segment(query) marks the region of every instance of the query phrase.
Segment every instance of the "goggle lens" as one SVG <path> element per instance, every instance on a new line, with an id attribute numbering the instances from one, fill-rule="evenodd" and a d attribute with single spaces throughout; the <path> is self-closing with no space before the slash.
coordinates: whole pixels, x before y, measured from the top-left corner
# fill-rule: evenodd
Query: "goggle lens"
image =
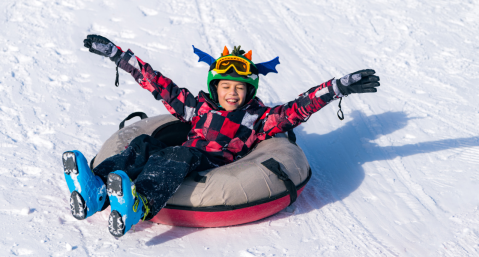
<path id="1" fill-rule="evenodd" d="M 248 68 L 246 64 L 242 62 L 234 60 L 226 60 L 219 63 L 218 71 L 219 70 L 225 70 L 229 69 L 230 66 L 234 66 L 238 72 L 247 72 L 248 70 Z"/>
<path id="2" fill-rule="evenodd" d="M 233 67 L 239 75 L 244 75 L 246 76 L 252 74 L 251 69 L 250 63 L 248 61 L 244 60 L 241 58 L 233 56 L 227 56 L 217 61 L 214 69 L 213 70 L 219 73 L 224 73 L 228 71 L 231 67 Z"/>

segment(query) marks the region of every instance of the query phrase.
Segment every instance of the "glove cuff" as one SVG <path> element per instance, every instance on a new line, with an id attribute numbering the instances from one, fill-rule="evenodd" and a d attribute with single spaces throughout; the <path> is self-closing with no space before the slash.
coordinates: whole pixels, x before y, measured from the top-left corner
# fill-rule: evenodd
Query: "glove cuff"
<path id="1" fill-rule="evenodd" d="M 112 52 L 112 56 L 111 54 L 110 60 L 114 62 L 116 64 L 118 64 L 119 61 L 123 52 L 123 51 L 119 49 L 115 46 L 114 48 L 115 48 Z"/>
<path id="2" fill-rule="evenodd" d="M 341 91 L 339 88 L 337 83 L 340 82 L 338 83 L 342 83 L 335 79 L 333 79 L 332 84 L 334 92 L 338 98 L 344 97 L 345 96 Z"/>

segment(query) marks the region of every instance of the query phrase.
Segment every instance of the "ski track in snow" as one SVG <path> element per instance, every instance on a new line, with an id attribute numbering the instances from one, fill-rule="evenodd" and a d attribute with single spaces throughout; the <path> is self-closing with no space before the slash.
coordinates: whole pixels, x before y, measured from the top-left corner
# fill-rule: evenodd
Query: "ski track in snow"
<path id="1" fill-rule="evenodd" d="M 0 46 L 0 159 L 0 214 L 3 236 L 0 240 L 0 256 L 32 255 L 37 256 L 321 256 L 479 256 L 479 198 L 477 194 L 479 155 L 478 54 L 479 0 L 435 2 L 421 0 L 391 1 L 370 0 L 364 1 L 255 1 L 229 2 L 208 0 L 144 1 L 137 3 L 131 1 L 35 0 L 8 0 L 2 2 Z M 342 100 L 345 121 L 339 121 L 336 116 L 338 102 L 333 102 L 296 129 L 298 141 L 311 164 L 313 176 L 297 202 L 274 216 L 242 226 L 204 229 L 173 227 L 145 222 L 138 224 L 135 231 L 119 239 L 112 238 L 107 229 L 109 209 L 83 221 L 74 220 L 69 209 L 69 193 L 62 171 L 61 155 L 64 151 L 78 149 L 89 159 L 93 158 L 107 138 L 118 129 L 117 125 L 130 112 L 141 111 L 151 115 L 167 113 L 163 105 L 135 83 L 128 74 L 120 71 L 120 87 L 114 87 L 115 69 L 109 60 L 90 53 L 81 44 L 87 34 L 102 34 L 126 50 L 130 48 L 138 56 L 181 86 L 190 89 L 194 95 L 205 88 L 207 65 L 199 62 L 190 45 L 216 56 L 227 46 L 240 45 L 246 50 L 252 49 L 254 62 L 264 62 L 280 55 L 279 73 L 262 77 L 258 95 L 268 105 L 285 103 L 315 85 L 360 69 L 373 68 L 381 78 L 381 86 L 376 94 L 353 95 Z"/>

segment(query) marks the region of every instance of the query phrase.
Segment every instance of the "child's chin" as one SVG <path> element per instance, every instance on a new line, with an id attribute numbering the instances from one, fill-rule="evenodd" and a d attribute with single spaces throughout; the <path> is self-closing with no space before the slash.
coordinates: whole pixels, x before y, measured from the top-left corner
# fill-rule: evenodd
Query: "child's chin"
<path id="1" fill-rule="evenodd" d="M 234 104 L 225 103 L 224 107 L 223 105 L 222 105 L 224 109 L 228 111 L 232 111 L 237 109 L 242 105 L 238 103 Z"/>

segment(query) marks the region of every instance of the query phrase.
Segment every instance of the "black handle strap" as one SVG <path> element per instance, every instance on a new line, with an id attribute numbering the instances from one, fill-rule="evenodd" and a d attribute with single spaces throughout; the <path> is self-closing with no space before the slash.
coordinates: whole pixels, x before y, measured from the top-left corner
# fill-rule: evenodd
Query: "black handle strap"
<path id="1" fill-rule="evenodd" d="M 342 98 L 341 96 L 340 101 L 338 105 L 339 109 L 337 113 L 338 118 L 341 120 L 345 119 L 344 118 L 344 115 L 341 109 L 341 104 Z"/>
<path id="2" fill-rule="evenodd" d="M 119 128 L 120 130 L 124 127 L 125 121 L 129 120 L 135 117 L 140 117 L 142 119 L 148 118 L 148 117 L 145 113 L 141 112 L 136 112 L 132 113 L 127 117 L 120 123 Z"/>
<path id="3" fill-rule="evenodd" d="M 296 136 L 293 130 L 294 129 L 292 129 L 288 131 L 287 134 L 288 139 L 292 144 L 296 144 Z"/>
<path id="4" fill-rule="evenodd" d="M 94 171 L 93 170 L 93 167 L 94 161 L 97 156 L 96 154 L 95 157 L 90 161 L 90 165 L 88 166 L 90 166 L 90 170 Z"/>
<path id="5" fill-rule="evenodd" d="M 206 183 L 207 177 L 208 176 L 204 176 L 200 175 L 197 171 L 194 175 L 194 181 L 198 183 Z"/>
<path id="6" fill-rule="evenodd" d="M 285 186 L 289 193 L 290 197 L 290 205 L 296 201 L 297 197 L 297 192 L 296 187 L 292 180 L 289 177 L 281 168 L 280 163 L 275 160 L 272 158 L 269 159 L 261 163 L 263 165 L 267 168 L 272 172 L 277 175 L 278 178 L 284 182 Z"/>

